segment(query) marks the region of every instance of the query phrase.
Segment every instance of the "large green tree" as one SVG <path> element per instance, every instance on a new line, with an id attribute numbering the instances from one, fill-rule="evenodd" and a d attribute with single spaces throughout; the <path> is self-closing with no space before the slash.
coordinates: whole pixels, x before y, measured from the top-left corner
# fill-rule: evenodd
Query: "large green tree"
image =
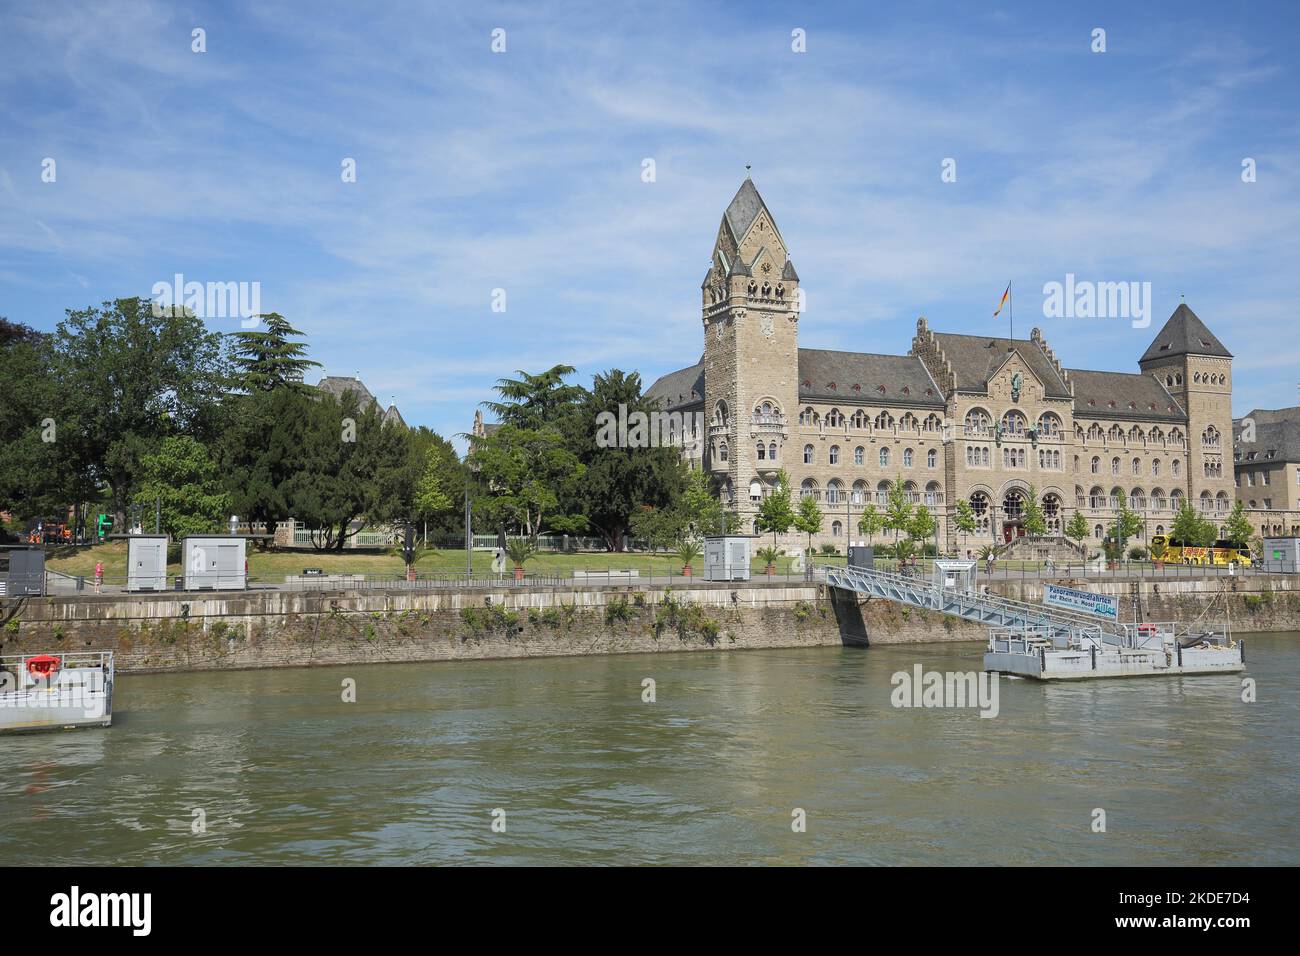
<path id="1" fill-rule="evenodd" d="M 52 374 L 59 390 L 60 408 L 54 417 L 58 428 L 58 449 L 67 466 L 108 487 L 117 527 L 125 526 L 127 504 L 133 499 L 143 458 L 158 450 L 163 438 L 184 434 L 203 442 L 216 431 L 220 417 L 220 401 L 228 383 L 228 366 L 219 333 L 209 332 L 199 319 L 184 310 L 155 308 L 149 300 L 135 297 L 103 302 L 102 306 L 69 312 L 54 334 Z"/>
<path id="2" fill-rule="evenodd" d="M 219 476 L 217 465 L 203 444 L 187 436 L 170 436 L 163 439 L 157 451 L 145 455 L 141 460 L 134 501 L 142 516 L 142 524 L 149 531 L 154 526 L 147 516 L 156 512 L 161 518 L 161 531 L 178 540 L 188 535 L 211 533 L 222 529 L 231 505 L 230 497 Z"/>
<path id="3" fill-rule="evenodd" d="M 645 507 L 662 508 L 670 505 L 681 494 L 686 482 L 686 470 L 682 462 L 680 445 L 659 445 L 660 434 L 638 447 L 617 440 L 616 429 L 602 428 L 602 423 L 621 417 L 644 415 L 648 421 L 658 409 L 657 403 L 642 396 L 640 375 L 615 369 L 595 376 L 590 390 L 583 392 L 577 406 L 565 415 L 566 444 L 583 466 L 582 480 L 566 482 L 561 493 L 563 511 L 584 517 L 587 527 L 601 535 L 608 550 L 621 551 L 634 513 Z M 675 421 L 672 436 L 674 440 L 683 435 L 683 423 Z"/>
<path id="4" fill-rule="evenodd" d="M 795 511 L 792 505 L 791 493 L 788 474 L 782 469 L 778 474 L 773 490 L 759 503 L 757 522 L 757 529 L 761 532 L 771 532 L 773 536 L 773 547 L 777 546 L 777 536 L 788 532 L 794 524 L 796 519 Z"/>
<path id="5" fill-rule="evenodd" d="M 1222 537 L 1238 549 L 1243 548 L 1251 539 L 1256 532 L 1245 512 L 1243 502 L 1237 500 L 1223 527 Z"/>
<path id="6" fill-rule="evenodd" d="M 303 388 L 304 375 L 312 368 L 319 368 L 321 364 L 306 358 L 307 348 L 305 343 L 292 340 L 303 335 L 278 313 L 270 313 L 257 317 L 266 327 L 235 332 L 232 336 L 231 352 L 237 388 L 248 392 Z"/>

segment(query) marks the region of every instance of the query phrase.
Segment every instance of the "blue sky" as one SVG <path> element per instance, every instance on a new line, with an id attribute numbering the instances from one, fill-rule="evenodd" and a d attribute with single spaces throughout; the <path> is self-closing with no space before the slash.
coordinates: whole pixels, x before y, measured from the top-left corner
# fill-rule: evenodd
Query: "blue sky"
<path id="1" fill-rule="evenodd" d="M 280 311 L 304 331 L 328 374 L 358 373 L 384 402 L 394 398 L 409 422 L 462 433 L 497 377 L 567 361 L 589 376 L 609 367 L 640 370 L 645 380 L 695 361 L 702 348 L 698 293 L 719 219 L 748 165 L 786 240 L 808 296 L 801 346 L 905 353 L 921 313 L 940 331 L 1006 332 L 990 315 L 1008 279 L 1014 280 L 1017 335 L 1038 324 L 1066 365 L 1129 370 L 1182 295 L 1235 354 L 1235 411 L 1297 403 L 1300 215 L 1299 6 L 1293 3 L 1059 4 L 517 4 L 59 3 L 0 3 L 0 20 L 0 315 L 48 330 L 70 309 L 149 290 L 179 272 L 193 280 L 260 282 L 263 311 Z M 1139 330 L 1124 320 L 1045 319 L 1042 286 L 1069 273 L 1086 280 L 1152 282 L 1154 324 Z M 207 53 L 190 52 L 193 28 L 206 29 Z M 357 182 L 340 181 L 343 158 L 357 160 Z M 956 159 L 957 182 L 940 182 L 940 163 Z M 57 160 L 57 182 L 41 182 L 43 158 Z M 806 30 L 807 53 L 791 52 L 792 29 Z M 1241 182 L 1242 158 L 1256 160 L 1257 182 Z M 506 30 L 506 53 L 491 52 L 491 30 Z M 1106 30 L 1106 53 L 1090 51 L 1093 28 Z M 490 311 L 495 288 L 507 290 L 507 312 Z M 656 182 L 641 181 L 644 158 L 656 160 Z"/>

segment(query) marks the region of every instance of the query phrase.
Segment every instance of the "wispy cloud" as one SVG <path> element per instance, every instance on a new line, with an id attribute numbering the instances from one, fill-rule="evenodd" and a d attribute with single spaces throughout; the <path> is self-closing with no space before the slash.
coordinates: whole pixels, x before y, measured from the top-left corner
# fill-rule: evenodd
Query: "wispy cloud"
<path id="1" fill-rule="evenodd" d="M 808 346 L 903 352 L 918 314 L 954 332 L 988 328 L 994 300 L 1009 277 L 1015 281 L 1018 331 L 1039 323 L 1069 365 L 1131 369 L 1153 331 L 1042 320 L 1040 287 L 1065 275 L 1152 281 L 1159 310 L 1171 311 L 1182 293 L 1238 356 L 1238 408 L 1293 401 L 1293 371 L 1277 362 L 1276 342 L 1296 314 L 1291 274 L 1300 252 L 1293 10 L 1267 4 L 1226 34 L 1212 7 L 1179 6 L 1179 21 L 1119 5 L 1094 15 L 1108 30 L 1108 53 L 1089 53 L 1090 21 L 1017 2 L 991 10 L 865 10 L 847 3 L 804 14 L 776 4 L 726 10 L 677 2 L 622 10 L 604 4 L 467 6 L 410 4 L 359 13 L 354 5 L 58 3 L 6 14 L 0 41 L 0 313 L 48 329 L 70 308 L 115 295 L 140 294 L 177 271 L 193 279 L 261 281 L 264 307 L 282 312 L 309 333 L 314 355 L 335 375 L 359 371 L 379 397 L 394 396 L 408 420 L 460 433 L 498 376 L 566 361 L 588 374 L 614 365 L 654 376 L 697 359 L 702 346 L 698 289 L 719 217 L 750 163 L 810 294 L 800 338 Z M 808 30 L 808 53 L 790 52 L 792 27 Z M 940 183 L 939 162 L 956 158 L 958 182 Z M 1255 158 L 1260 181 L 1241 183 L 1240 160 Z M 490 52 L 490 30 L 507 29 L 507 53 Z M 44 156 L 58 160 L 58 182 L 40 181 Z M 207 30 L 207 53 L 189 51 L 194 27 Z M 357 183 L 340 181 L 343 158 L 357 161 Z M 656 160 L 657 182 L 640 181 L 642 159 Z M 506 289 L 508 311 L 491 312 L 491 293 Z"/>

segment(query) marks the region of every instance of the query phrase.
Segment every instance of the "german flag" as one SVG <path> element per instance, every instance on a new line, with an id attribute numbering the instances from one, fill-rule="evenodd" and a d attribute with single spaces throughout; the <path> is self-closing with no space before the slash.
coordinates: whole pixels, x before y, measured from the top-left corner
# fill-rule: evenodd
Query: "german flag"
<path id="1" fill-rule="evenodd" d="M 1003 307 L 1005 307 L 1009 300 L 1010 284 L 1009 282 L 1006 290 L 1001 298 L 999 305 L 993 314 L 993 317 L 997 317 L 1001 311 Z"/>

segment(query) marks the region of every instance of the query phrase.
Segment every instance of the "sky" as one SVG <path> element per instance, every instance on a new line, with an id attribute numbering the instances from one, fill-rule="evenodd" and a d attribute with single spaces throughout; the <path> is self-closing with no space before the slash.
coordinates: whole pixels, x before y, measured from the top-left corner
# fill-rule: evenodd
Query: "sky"
<path id="1" fill-rule="evenodd" d="M 1141 3 L 480 3 L 0 2 L 0 316 L 52 330 L 68 310 L 151 291 L 177 274 L 190 281 L 258 283 L 262 312 L 278 311 L 304 332 L 326 375 L 359 375 L 381 401 L 448 436 L 464 433 L 498 378 L 570 363 L 583 383 L 608 368 L 640 371 L 645 384 L 701 355 L 700 287 L 721 215 L 748 167 L 782 233 L 806 294 L 801 346 L 904 354 L 922 314 L 936 331 L 1007 334 L 1007 314 L 991 315 L 1010 281 L 1017 337 L 1037 326 L 1067 366 L 1129 371 L 1182 297 L 1235 355 L 1234 412 L 1296 404 L 1300 370 L 1300 81 L 1300 3 Z M 1152 322 L 1045 315 L 1045 284 L 1076 281 L 1150 283 Z M 239 317 L 206 316 L 214 331 L 239 331 Z"/>

